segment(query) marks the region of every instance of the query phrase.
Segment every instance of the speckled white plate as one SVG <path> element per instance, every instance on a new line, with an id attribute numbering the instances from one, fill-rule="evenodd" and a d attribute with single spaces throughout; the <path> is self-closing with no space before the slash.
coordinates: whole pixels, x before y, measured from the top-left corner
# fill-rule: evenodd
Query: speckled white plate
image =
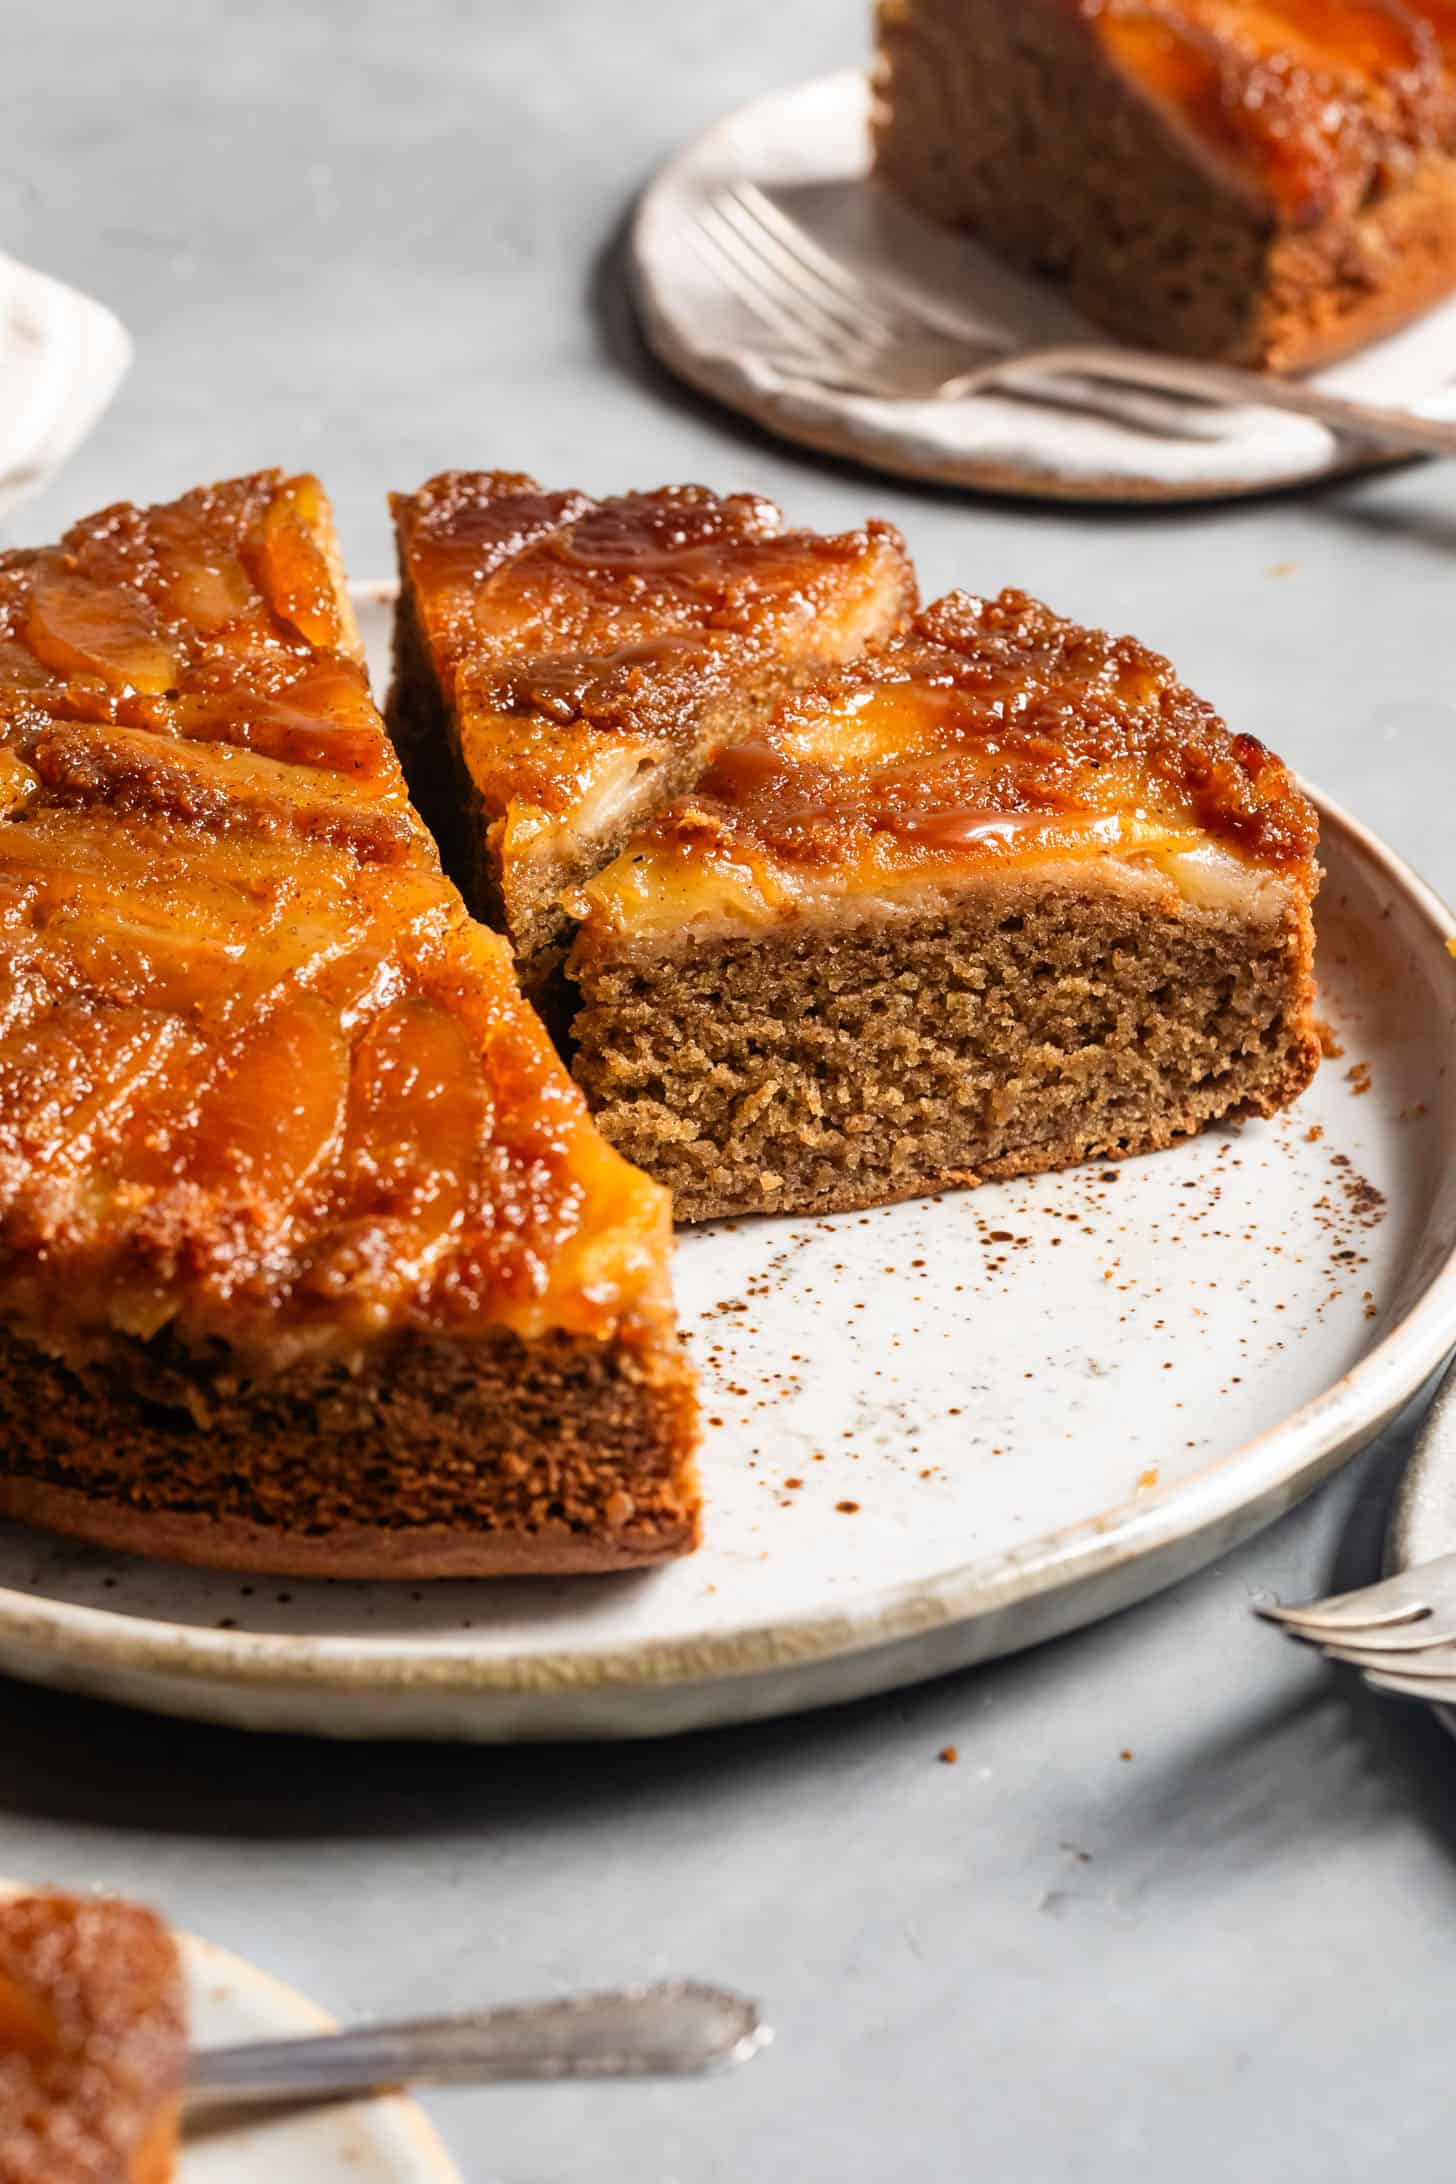
<path id="1" fill-rule="evenodd" d="M 697 209 L 714 191 L 735 178 L 755 181 L 831 253 L 950 332 L 996 331 L 1018 345 L 1088 338 L 1089 327 L 1050 291 L 1007 270 L 974 243 L 921 220 L 868 180 L 868 83 L 862 70 L 850 69 L 772 94 L 722 119 L 667 165 L 642 199 L 632 239 L 634 283 L 648 340 L 669 369 L 781 436 L 897 474 L 1041 497 L 1191 501 L 1216 499 L 1286 487 L 1358 466 L 1353 450 L 1322 426 L 1260 408 L 1204 412 L 1197 438 L 1160 431 L 1161 413 L 1142 396 L 1097 394 L 1088 413 L 989 394 L 951 403 L 885 403 L 792 385 L 762 359 L 763 328 L 724 285 L 693 234 Z M 1320 376 L 1320 384 L 1354 395 L 1456 416 L 1456 308 L 1455 303 Z"/>
<path id="2" fill-rule="evenodd" d="M 1444 945 L 1456 922 L 1407 869 L 1349 819 L 1327 809 L 1320 918 L 1322 1007 L 1343 1046 L 1295 1112 L 1116 1168 L 1021 1181 L 828 1221 L 761 1220 L 690 1232 L 680 1242 L 676 1288 L 706 1397 L 707 1544 L 696 1557 L 656 1574 L 592 1580 L 408 1585 L 270 1582 L 175 1570 L 0 1526 L 0 1670 L 130 1703 L 247 1726 L 348 1736 L 504 1739 L 656 1734 L 849 1699 L 991 1657 L 1109 1614 L 1202 1566 L 1288 1508 L 1387 1421 L 1456 1343 L 1456 966 Z M 391 587 L 363 586 L 360 617 L 381 672 Z"/>
<path id="3" fill-rule="evenodd" d="M 460 2184 L 459 2174 L 422 2112 L 406 2098 L 391 2096 L 268 2117 L 242 2125 L 201 2120 L 185 2134 L 178 2184 Z M 178 1936 L 187 1990 L 191 2038 L 200 2047 L 312 2034 L 333 2029 L 333 2020 L 305 1999 L 244 1960 L 207 1941 L 185 1934 Z M 18 1884 L 0 1880 L 0 1897 L 19 1893 Z"/>

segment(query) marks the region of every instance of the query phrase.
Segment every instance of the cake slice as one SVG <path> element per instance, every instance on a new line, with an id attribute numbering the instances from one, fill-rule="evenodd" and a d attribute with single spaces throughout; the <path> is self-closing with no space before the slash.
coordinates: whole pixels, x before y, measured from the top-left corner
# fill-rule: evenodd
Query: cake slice
<path id="1" fill-rule="evenodd" d="M 580 926 L 566 968 L 579 990 L 575 1068 L 607 1136 L 671 1189 L 680 1220 L 773 1211 L 825 1213 L 998 1177 L 1147 1152 L 1225 1116 L 1272 1113 L 1307 1085 L 1320 1053 L 1311 1016 L 1316 816 L 1286 770 L 1251 737 L 1235 736 L 1146 649 L 1068 624 L 1020 592 L 988 603 L 956 593 L 926 610 L 884 651 L 786 702 L 765 733 L 736 746 L 579 894 Z"/>
<path id="2" fill-rule="evenodd" d="M 447 473 L 394 502 L 402 583 L 389 720 L 414 795 L 475 911 L 509 937 L 529 986 L 537 990 L 558 961 L 568 922 L 559 897 L 612 858 L 635 826 L 691 782 L 712 750 L 752 730 L 798 676 L 890 634 L 914 604 L 913 576 L 898 534 L 882 523 L 833 538 L 784 530 L 778 509 L 761 498 L 682 487 L 597 502 L 578 492 L 545 492 L 527 477 L 501 473 Z"/>
<path id="3" fill-rule="evenodd" d="M 876 173 L 920 213 L 967 231 L 1022 269 L 1049 279 L 1087 316 L 1131 343 L 1284 370 L 1314 367 L 1395 328 L 1456 288 L 1456 9 L 1450 0 L 919 0 L 879 0 L 874 144 Z"/>
<path id="4" fill-rule="evenodd" d="M 0 2177 L 4 2184 L 170 2184 L 176 2172 L 180 2096 L 186 2061 L 185 2001 L 178 1953 L 171 1935 L 151 1913 L 121 1901 L 44 1894 L 0 1897 Z"/>
<path id="5" fill-rule="evenodd" d="M 406 1576 L 627 1567 L 691 1548 L 698 1522 L 692 1378 L 673 1334 L 668 1197 L 604 1143 L 517 987 L 505 943 L 469 919 L 416 815 L 368 688 L 320 487 L 267 472 L 155 509 L 114 508 L 76 527 L 57 548 L 0 556 L 0 1511 L 120 1548 L 227 1566 L 321 1575 Z"/>

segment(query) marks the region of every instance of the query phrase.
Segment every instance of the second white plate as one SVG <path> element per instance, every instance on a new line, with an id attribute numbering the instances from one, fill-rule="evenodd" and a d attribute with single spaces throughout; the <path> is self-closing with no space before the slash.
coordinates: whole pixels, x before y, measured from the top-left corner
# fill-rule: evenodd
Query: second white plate
<path id="1" fill-rule="evenodd" d="M 1012 273 L 969 239 L 923 221 L 869 181 L 869 88 L 863 70 L 850 69 L 778 91 L 723 118 L 669 162 L 642 200 L 633 236 L 633 272 L 647 337 L 664 362 L 683 378 L 783 437 L 896 474 L 1038 497 L 1180 501 L 1214 500 L 1297 484 L 1357 466 L 1350 447 L 1322 426 L 1257 407 L 1198 413 L 1198 437 L 1149 429 L 1150 407 L 1134 394 L 1119 398 L 1121 413 L 1076 410 L 991 394 L 948 403 L 885 403 L 792 384 L 762 360 L 766 330 L 728 289 L 695 233 L 700 210 L 716 191 L 735 181 L 752 181 L 775 197 L 830 255 L 952 334 L 993 332 L 1010 346 L 1101 337 L 1050 290 Z M 1371 400 L 1454 416 L 1455 303 L 1320 376 L 1320 385 Z"/>

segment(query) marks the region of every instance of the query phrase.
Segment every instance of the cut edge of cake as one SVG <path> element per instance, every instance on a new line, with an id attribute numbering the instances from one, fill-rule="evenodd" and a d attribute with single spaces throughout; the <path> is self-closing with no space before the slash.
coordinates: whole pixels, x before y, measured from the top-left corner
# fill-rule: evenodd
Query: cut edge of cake
<path id="1" fill-rule="evenodd" d="M 701 1538 L 701 1496 L 694 1456 L 698 1407 L 690 1368 L 652 1320 L 618 1326 L 612 1340 L 557 1332 L 528 1342 L 506 1332 L 406 1346 L 361 1372 L 336 1364 L 300 1366 L 227 1395 L 199 1386 L 195 1416 L 147 1399 L 131 1374 L 97 1365 L 73 1367 L 9 1333 L 0 1333 L 0 1420 L 41 1441 L 42 1460 L 0 1472 L 0 1513 L 117 1550 L 200 1566 L 294 1578 L 423 1579 L 588 1574 L 643 1567 L 692 1552 Z M 107 1492 L 96 1487 L 98 1445 L 106 1449 Z"/>
<path id="2" fill-rule="evenodd" d="M 764 738 L 735 749 L 580 895 L 581 924 L 566 969 L 580 999 L 571 1027 L 575 1071 L 606 1135 L 670 1189 L 680 1222 L 763 1212 L 834 1213 L 1001 1177 L 1152 1152 L 1221 1118 L 1275 1112 L 1304 1090 L 1320 1060 L 1313 1012 L 1314 813 L 1282 766 L 1249 738 L 1235 738 L 1142 647 L 1077 629 L 1016 593 L 987 604 L 955 595 L 929 609 L 879 658 L 787 703 Z M 940 708 L 963 704 L 997 750 L 1030 752 L 968 790 L 916 774 L 941 748 Z M 1134 810 L 1140 733 L 1165 739 L 1169 814 Z M 1058 778 L 1059 706 L 1082 689 L 1091 720 L 1078 768 Z M 1188 783 L 1176 779 L 1186 736 L 1189 780 L 1207 773 L 1209 825 L 1172 814 Z M 835 740 L 850 769 L 868 757 L 872 775 L 859 789 L 835 777 Z M 1017 704 L 1018 676 L 1042 675 L 1032 706 Z M 876 776 L 875 735 L 885 736 L 886 768 Z"/>

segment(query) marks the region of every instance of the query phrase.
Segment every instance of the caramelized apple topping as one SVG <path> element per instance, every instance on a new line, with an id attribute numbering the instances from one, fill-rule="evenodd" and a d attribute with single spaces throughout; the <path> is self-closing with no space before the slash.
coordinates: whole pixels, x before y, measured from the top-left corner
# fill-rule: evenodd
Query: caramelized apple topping
<path id="1" fill-rule="evenodd" d="M 1451 0 L 1052 0 L 1084 18 L 1125 75 L 1255 191 L 1269 198 L 1284 222 L 1296 228 L 1357 207 L 1385 185 L 1392 155 L 1401 163 L 1423 150 L 1456 150 L 1456 11 Z"/>
<path id="2" fill-rule="evenodd" d="M 240 1374 L 278 1371 L 303 1354 L 348 1357 L 407 1329 L 456 1330 L 503 1322 L 528 1336 L 553 1326 L 600 1333 L 665 1314 L 666 1197 L 607 1148 L 517 990 L 504 943 L 472 927 L 417 818 L 358 660 L 327 509 L 316 481 L 263 474 L 147 511 L 118 507 L 76 528 L 57 550 L 0 557 L 0 1304 L 13 1324 L 78 1363 L 165 1328 L 186 1347 L 228 1354 Z"/>
<path id="3" fill-rule="evenodd" d="M 902 638 L 786 702 L 767 731 L 722 753 L 690 794 L 635 838 L 614 865 L 579 892 L 589 947 L 594 925 L 613 933 L 680 930 L 697 915 L 750 922 L 825 898 L 881 897 L 991 867 L 1111 856 L 1153 871 L 1168 860 L 1214 852 L 1263 873 L 1307 875 L 1317 839 L 1316 815 L 1283 765 L 1251 737 L 1231 735 L 1208 706 L 1178 684 L 1168 663 L 1136 643 L 1077 628 L 1019 592 L 987 602 L 955 593 L 923 611 Z"/>

